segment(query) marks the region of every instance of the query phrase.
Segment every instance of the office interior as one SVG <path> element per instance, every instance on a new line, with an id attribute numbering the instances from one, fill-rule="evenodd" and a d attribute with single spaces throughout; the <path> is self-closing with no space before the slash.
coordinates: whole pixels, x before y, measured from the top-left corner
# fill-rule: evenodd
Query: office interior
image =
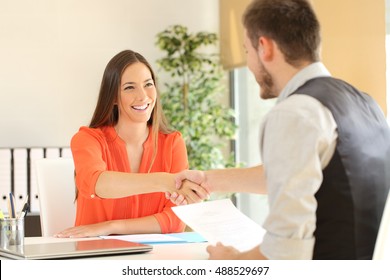
<path id="1" fill-rule="evenodd" d="M 160 75 L 155 61 L 163 55 L 155 44 L 157 33 L 174 24 L 186 25 L 193 32 L 201 31 L 216 32 L 220 38 L 220 48 L 215 50 L 220 52 L 227 75 L 233 82 L 234 93 L 226 91 L 226 100 L 233 99 L 239 126 L 235 147 L 238 160 L 250 166 L 260 162 L 258 150 L 258 131 L 262 116 L 272 107 L 272 101 L 261 101 L 258 96 L 259 89 L 245 65 L 240 29 L 240 12 L 251 0 L 147 0 L 143 1 L 125 0 L 110 1 L 106 0 L 58 0 L 16 1 L 0 0 L 0 149 L 35 148 L 53 148 L 55 153 L 67 154 L 70 139 L 80 126 L 88 124 L 95 105 L 101 77 L 106 64 L 113 55 L 124 49 L 139 51 L 150 61 L 161 81 L 168 78 Z M 354 84 L 374 97 L 386 115 L 388 110 L 386 88 L 386 39 L 389 27 L 390 1 L 311 0 L 322 24 L 323 47 L 322 58 L 333 75 Z M 237 194 L 237 207 L 260 224 L 267 213 L 266 196 Z M 26 236 L 39 236 L 39 206 L 35 205 L 26 220 Z M 1 199 L 2 206 L 7 190 L 0 181 Z M 34 194 L 30 194 L 30 200 L 38 199 Z"/>

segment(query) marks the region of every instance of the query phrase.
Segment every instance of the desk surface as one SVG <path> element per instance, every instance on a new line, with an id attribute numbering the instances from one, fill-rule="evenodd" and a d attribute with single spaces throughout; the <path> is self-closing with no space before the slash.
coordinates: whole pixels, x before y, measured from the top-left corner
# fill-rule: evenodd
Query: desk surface
<path id="1" fill-rule="evenodd" d="M 123 255 L 109 256 L 104 256 L 88 257 L 88 259 L 114 259 L 125 260 L 204 260 L 208 258 L 208 253 L 206 252 L 207 242 L 201 243 L 194 243 L 162 244 L 154 244 L 152 251 L 145 253 Z M 98 237 L 94 238 L 86 238 L 72 239 L 66 238 L 44 237 L 25 237 L 25 244 L 34 244 L 54 242 L 65 242 L 75 240 L 95 239 L 99 239 Z M 0 256 L 0 259 L 6 259 L 8 258 Z"/>

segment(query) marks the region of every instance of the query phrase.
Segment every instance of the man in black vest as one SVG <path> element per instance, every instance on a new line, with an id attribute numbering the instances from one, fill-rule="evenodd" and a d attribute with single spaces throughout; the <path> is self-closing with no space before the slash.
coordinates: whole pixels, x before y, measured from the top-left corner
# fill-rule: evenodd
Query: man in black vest
<path id="1" fill-rule="evenodd" d="M 277 98 L 277 103 L 265 118 L 261 128 L 260 148 L 263 165 L 251 168 L 202 171 L 185 171 L 177 176 L 177 182 L 187 179 L 197 184 L 191 185 L 194 191 L 201 186 L 209 192 L 226 191 L 268 193 L 270 210 L 264 224 L 266 232 L 261 245 L 247 252 L 241 253 L 231 247 L 226 247 L 221 244 L 207 247 L 212 259 L 371 259 L 384 207 L 389 190 L 389 175 L 390 131 L 382 111 L 371 97 L 343 81 L 333 78 L 320 60 L 320 27 L 316 15 L 307 0 L 255 0 L 248 7 L 243 18 L 246 35 L 244 44 L 247 52 L 248 66 L 260 86 L 262 99 Z M 173 197 L 173 201 L 181 203 L 183 196 Z"/>

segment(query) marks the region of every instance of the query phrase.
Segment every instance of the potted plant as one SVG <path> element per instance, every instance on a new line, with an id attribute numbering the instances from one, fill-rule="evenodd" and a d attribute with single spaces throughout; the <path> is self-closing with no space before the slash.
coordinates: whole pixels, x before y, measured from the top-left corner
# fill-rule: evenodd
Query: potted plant
<path id="1" fill-rule="evenodd" d="M 190 168 L 203 170 L 235 166 L 233 153 L 227 156 L 225 152 L 235 134 L 237 128 L 234 122 L 234 111 L 221 103 L 221 98 L 226 92 L 226 83 L 224 73 L 217 54 L 208 52 L 206 47 L 215 46 L 218 41 L 216 34 L 207 32 L 189 33 L 187 27 L 179 25 L 174 25 L 157 34 L 157 45 L 166 55 L 157 61 L 158 66 L 170 76 L 169 82 L 164 83 L 161 94 L 164 111 L 171 125 L 182 133 L 186 143 Z"/>

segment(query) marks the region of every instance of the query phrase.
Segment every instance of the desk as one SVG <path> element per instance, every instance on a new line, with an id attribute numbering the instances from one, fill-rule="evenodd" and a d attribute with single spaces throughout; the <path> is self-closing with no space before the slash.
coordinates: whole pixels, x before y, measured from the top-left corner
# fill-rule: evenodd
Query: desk
<path id="1" fill-rule="evenodd" d="M 166 244 L 154 244 L 152 251 L 145 253 L 122 255 L 108 256 L 104 256 L 88 257 L 88 259 L 96 259 L 129 260 L 206 260 L 208 257 L 208 253 L 206 252 L 207 242 L 201 243 L 188 243 Z M 34 244 L 54 242 L 64 242 L 78 240 L 86 240 L 99 239 L 98 237 L 90 238 L 84 238 L 72 239 L 66 238 L 44 237 L 25 237 L 25 244 Z M 0 256 L 0 259 L 4 260 L 8 258 Z"/>

